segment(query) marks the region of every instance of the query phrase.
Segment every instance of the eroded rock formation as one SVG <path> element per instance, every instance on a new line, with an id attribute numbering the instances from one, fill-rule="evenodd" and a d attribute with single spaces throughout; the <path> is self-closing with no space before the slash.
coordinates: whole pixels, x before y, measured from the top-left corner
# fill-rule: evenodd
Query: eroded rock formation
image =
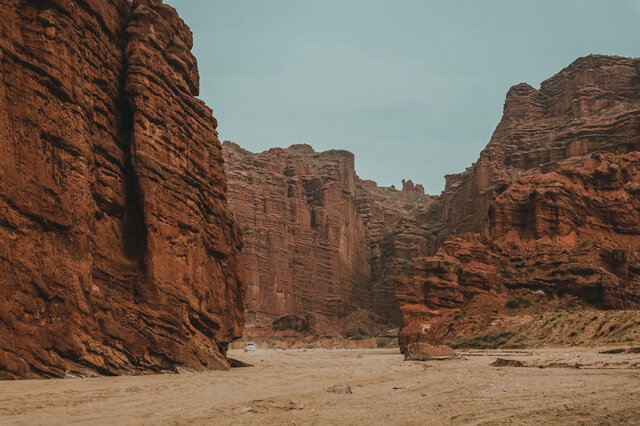
<path id="1" fill-rule="evenodd" d="M 396 275 L 405 269 L 414 256 L 425 254 L 426 244 L 423 237 L 413 235 L 412 230 L 418 228 L 418 215 L 427 208 L 432 198 L 414 190 L 402 192 L 387 188 L 379 188 L 373 181 L 361 181 L 355 173 L 353 153 L 338 150 L 316 153 L 309 145 L 295 145 L 286 149 L 276 148 L 255 155 L 230 142 L 224 142 L 224 148 L 229 185 L 230 204 L 245 236 L 244 258 L 248 273 L 248 288 L 246 302 L 249 334 L 290 330 L 326 335 L 369 335 L 380 325 L 392 326 L 398 323 L 398 311 L 394 295 Z"/>
<path id="2" fill-rule="evenodd" d="M 195 59 L 191 54 L 192 34 L 173 9 L 156 0 L 120 0 L 105 2 L 89 0 L 31 1 L 5 0 L 0 2 L 0 337 L 0 378 L 24 378 L 173 371 L 181 369 L 229 368 L 225 355 L 227 344 L 241 335 L 243 276 L 240 232 L 227 207 L 222 155 L 212 111 L 198 99 L 198 73 Z"/>
<path id="3" fill-rule="evenodd" d="M 396 326 L 399 322 L 399 311 L 395 296 L 396 280 L 406 276 L 411 272 L 412 259 L 434 253 L 436 248 L 434 234 L 439 227 L 439 223 L 434 223 L 433 216 L 430 212 L 438 198 L 433 196 L 427 196 L 413 190 L 398 191 L 392 188 L 378 187 L 375 182 L 367 180 L 358 180 L 358 212 L 366 227 L 369 256 L 371 292 L 371 302 L 373 310 Z"/>
<path id="4" fill-rule="evenodd" d="M 593 55 L 579 59 L 556 75 L 542 83 L 539 91 L 524 83 L 511 87 L 506 97 L 503 116 L 486 148 L 482 151 L 477 162 L 461 174 L 447 176 L 441 215 L 449 236 L 465 232 L 488 232 L 490 226 L 489 211 L 492 201 L 511 184 L 526 175 L 551 172 L 564 160 L 585 156 L 594 152 L 625 153 L 640 150 L 640 101 L 639 61 L 634 59 Z"/>
<path id="5" fill-rule="evenodd" d="M 483 150 L 478 161 L 462 174 L 448 176 L 445 190 L 432 212 L 443 225 L 436 234 L 436 242 L 446 240 L 434 257 L 414 258 L 412 273 L 399 280 L 397 295 L 402 313 L 401 348 L 406 349 L 408 343 L 422 341 L 437 343 L 446 338 L 490 323 L 510 308 L 537 304 L 546 309 L 565 307 L 571 303 L 584 303 L 597 308 L 637 307 L 640 302 L 640 183 L 639 177 L 640 139 L 640 60 L 616 57 L 590 56 L 576 61 L 557 75 L 542 83 L 540 91 L 521 83 L 507 93 L 503 117 L 487 147 Z"/>

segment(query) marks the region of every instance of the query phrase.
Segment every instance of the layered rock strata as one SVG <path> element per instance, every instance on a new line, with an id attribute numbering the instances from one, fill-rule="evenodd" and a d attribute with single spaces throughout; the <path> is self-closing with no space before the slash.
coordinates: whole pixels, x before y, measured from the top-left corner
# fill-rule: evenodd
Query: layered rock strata
<path id="1" fill-rule="evenodd" d="M 540 91 L 521 83 L 507 93 L 503 118 L 477 162 L 460 175 L 448 176 L 445 190 L 432 213 L 439 216 L 442 225 L 435 242 L 446 240 L 434 257 L 419 257 L 413 260 L 413 272 L 399 280 L 397 295 L 403 316 L 399 342 L 403 350 L 412 342 L 426 341 L 435 344 L 451 336 L 489 324 L 510 309 L 526 308 L 557 309 L 572 304 L 585 304 L 598 308 L 631 308 L 640 305 L 640 190 L 639 170 L 640 130 L 640 60 L 616 57 L 590 56 L 578 60 L 557 75 L 542 83 Z"/>
<path id="2" fill-rule="evenodd" d="M 359 213 L 366 227 L 370 269 L 371 305 L 373 310 L 394 325 L 399 324 L 399 311 L 395 295 L 397 280 L 411 273 L 412 259 L 435 253 L 439 224 L 433 221 L 434 216 L 431 212 L 439 198 L 432 196 L 426 196 L 412 187 L 408 190 L 406 184 L 403 191 L 398 191 L 392 188 L 378 187 L 375 182 L 367 180 L 359 180 L 357 205 Z"/>
<path id="3" fill-rule="evenodd" d="M 360 180 L 355 173 L 353 153 L 336 150 L 318 153 L 307 145 L 294 145 L 286 149 L 276 148 L 256 155 L 231 142 L 224 142 L 224 149 L 229 185 L 230 204 L 245 236 L 244 258 L 248 274 L 248 287 L 246 304 L 250 333 L 270 333 L 287 329 L 323 335 L 369 335 L 382 325 L 392 326 L 398 323 L 398 309 L 394 298 L 395 277 L 416 255 L 425 254 L 421 246 L 422 240 L 414 241 L 411 230 L 418 227 L 417 214 L 426 208 L 432 198 L 415 191 L 402 192 L 389 188 L 380 188 L 373 182 Z"/>
<path id="4" fill-rule="evenodd" d="M 621 154 L 640 150 L 640 96 L 639 63 L 637 59 L 592 55 L 577 60 L 558 74 L 543 82 L 538 90 L 524 83 L 512 87 L 507 94 L 502 118 L 489 143 L 481 153 L 478 161 L 461 174 L 447 176 L 445 189 L 442 195 L 443 206 L 440 214 L 448 235 L 470 232 L 488 233 L 490 225 L 489 211 L 492 201 L 511 184 L 524 176 L 554 171 L 564 160 L 583 157 L 595 152 Z"/>
<path id="5" fill-rule="evenodd" d="M 0 378 L 68 377 L 78 375 L 156 372 L 229 367 L 225 355 L 227 344 L 241 335 L 243 323 L 242 298 L 244 280 L 240 231 L 228 209 L 222 155 L 212 112 L 198 98 L 198 73 L 195 59 L 191 54 L 192 34 L 173 9 L 155 0 L 97 2 L 92 0 L 34 1 L 3 0 L 0 7 L 0 175 Z"/>

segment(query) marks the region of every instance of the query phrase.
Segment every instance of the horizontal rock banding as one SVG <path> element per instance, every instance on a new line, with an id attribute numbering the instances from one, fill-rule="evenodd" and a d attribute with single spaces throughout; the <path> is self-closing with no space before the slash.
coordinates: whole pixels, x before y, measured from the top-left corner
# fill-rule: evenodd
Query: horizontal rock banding
<path id="1" fill-rule="evenodd" d="M 71 0 L 50 2 L 3 1 L 0 5 L 0 65 L 3 74 L 0 83 L 0 241 L 0 378 L 24 378 L 173 371 L 180 369 L 229 368 L 225 356 L 227 343 L 240 336 L 243 320 L 241 300 L 243 279 L 239 231 L 227 209 L 221 149 L 211 111 L 196 98 L 198 83 L 197 63 L 191 54 L 191 33 L 172 8 L 157 1 L 112 1 Z"/>
<path id="2" fill-rule="evenodd" d="M 512 308 L 532 304 L 539 309 L 554 310 L 580 302 L 596 308 L 632 308 L 640 305 L 640 183 L 638 174 L 640 142 L 640 60 L 616 57 L 591 56 L 577 60 L 557 75 L 542 83 L 540 91 L 521 83 L 507 93 L 503 118 L 477 162 L 460 175 L 447 176 L 446 188 L 431 214 L 441 217 L 436 234 L 436 247 L 444 240 L 435 257 L 414 258 L 412 273 L 398 280 L 397 295 L 402 314 L 400 344 L 403 351 L 412 342 L 424 341 L 437 343 L 462 333 L 471 333 L 489 325 Z"/>
<path id="3" fill-rule="evenodd" d="M 286 149 L 276 148 L 255 155 L 230 142 L 224 142 L 231 207 L 245 234 L 244 256 L 249 282 L 246 301 L 250 329 L 248 333 L 273 333 L 284 330 L 283 325 L 290 323 L 290 317 L 305 318 L 306 327 L 291 326 L 287 329 L 325 335 L 355 335 L 372 334 L 380 325 L 392 326 L 397 324 L 398 312 L 394 296 L 395 276 L 414 255 L 424 254 L 420 244 L 423 238 L 414 241 L 409 230 L 416 227 L 416 213 L 429 204 L 431 199 L 412 186 L 406 193 L 389 188 L 380 188 L 373 182 L 360 180 L 355 173 L 353 154 L 338 150 L 316 153 L 309 145 L 295 145 Z"/>

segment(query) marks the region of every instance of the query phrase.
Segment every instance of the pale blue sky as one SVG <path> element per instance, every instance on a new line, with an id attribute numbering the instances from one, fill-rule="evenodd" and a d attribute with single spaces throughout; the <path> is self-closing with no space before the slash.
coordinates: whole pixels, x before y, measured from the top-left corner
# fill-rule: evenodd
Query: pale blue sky
<path id="1" fill-rule="evenodd" d="M 386 186 L 399 183 L 403 177 L 424 185 L 428 193 L 438 194 L 444 186 L 444 175 L 461 171 L 475 161 L 499 121 L 506 92 L 513 85 L 524 81 L 535 87 L 579 57 L 592 53 L 640 57 L 640 0 L 455 0 L 164 0 L 175 7 L 194 33 L 194 53 L 198 60 L 201 79 L 201 97 L 212 108 L 218 120 L 221 140 L 232 140 L 254 152 L 297 143 L 309 143 L 317 150 L 346 149 L 355 153 L 357 174 Z"/>

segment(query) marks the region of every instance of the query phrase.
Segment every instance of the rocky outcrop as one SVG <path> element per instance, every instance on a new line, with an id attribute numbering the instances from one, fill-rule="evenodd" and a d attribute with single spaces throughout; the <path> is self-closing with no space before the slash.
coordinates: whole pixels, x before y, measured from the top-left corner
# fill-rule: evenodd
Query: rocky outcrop
<path id="1" fill-rule="evenodd" d="M 240 255 L 241 233 L 228 209 L 222 155 L 211 110 L 198 99 L 198 71 L 191 50 L 192 34 L 173 9 L 155 0 L 98 2 L 91 0 L 27 2 L 8 0 L 0 2 L 0 152 L 0 320 L 0 378 L 62 377 L 80 375 L 155 372 L 229 367 L 225 355 L 227 344 L 241 335 L 243 322 L 242 303 L 244 272 Z"/>
<path id="2" fill-rule="evenodd" d="M 488 233 L 490 225 L 489 211 L 492 201 L 511 184 L 526 175 L 552 172 L 562 161 L 596 152 L 619 154 L 640 150 L 640 96 L 639 61 L 635 59 L 592 55 L 577 60 L 558 74 L 542 83 L 539 91 L 524 83 L 512 87 L 507 94 L 503 116 L 486 148 L 482 151 L 477 162 L 461 174 L 447 176 L 445 190 L 442 195 L 443 208 L 440 213 L 448 236 L 466 232 Z"/>
<path id="3" fill-rule="evenodd" d="M 495 200 L 491 212 L 491 235 L 506 257 L 504 282 L 511 288 L 529 288 L 557 294 L 572 294 L 598 307 L 617 309 L 635 307 L 640 301 L 640 192 L 640 151 L 627 154 L 593 154 L 584 159 L 572 161 L 558 167 L 556 172 L 528 176 L 513 184 Z"/>
<path id="4" fill-rule="evenodd" d="M 433 222 L 434 216 L 431 212 L 438 197 L 423 195 L 420 191 L 410 190 L 398 191 L 392 188 L 378 187 L 375 182 L 367 180 L 359 180 L 357 205 L 359 214 L 366 228 L 369 256 L 372 309 L 395 325 L 399 323 L 399 311 L 395 295 L 396 281 L 411 272 L 412 259 L 434 253 L 436 241 L 435 233 L 439 226 Z"/>
<path id="5" fill-rule="evenodd" d="M 231 142 L 224 142 L 224 148 L 229 185 L 229 203 L 245 235 L 244 258 L 248 274 L 248 288 L 246 302 L 249 335 L 291 330 L 328 335 L 355 335 L 372 334 L 377 327 L 397 325 L 398 311 L 394 296 L 395 276 L 415 256 L 424 253 L 419 240 L 415 242 L 411 230 L 417 227 L 417 214 L 425 209 L 431 198 L 413 190 L 406 193 L 387 188 L 380 188 L 373 182 L 360 180 L 355 173 L 353 153 L 335 150 L 317 153 L 308 145 L 294 145 L 286 149 L 276 148 L 256 155 Z"/>
<path id="6" fill-rule="evenodd" d="M 446 239 L 434 257 L 419 257 L 413 260 L 412 273 L 398 280 L 397 296 L 402 310 L 402 328 L 399 341 L 404 351 L 411 342 L 439 343 L 449 337 L 488 325 L 512 308 L 555 309 L 577 303 L 600 308 L 628 308 L 640 305 L 640 181 L 638 175 L 640 140 L 640 60 L 615 57 L 590 56 L 578 60 L 557 75 L 542 83 L 539 91 L 525 84 L 513 87 L 507 95 L 503 117 L 487 147 L 483 150 L 477 163 L 459 175 L 448 176 L 445 190 L 432 213 L 439 215 L 442 226 L 436 233 L 436 245 Z"/>
<path id="7" fill-rule="evenodd" d="M 419 342 L 408 345 L 405 355 L 405 360 L 419 361 L 442 360 L 455 358 L 456 356 L 455 352 L 450 347 L 442 345 L 433 346 L 425 342 Z"/>
<path id="8" fill-rule="evenodd" d="M 414 184 L 411 179 L 407 180 L 402 179 L 402 192 L 413 192 L 424 195 L 424 187 L 420 184 Z"/>

